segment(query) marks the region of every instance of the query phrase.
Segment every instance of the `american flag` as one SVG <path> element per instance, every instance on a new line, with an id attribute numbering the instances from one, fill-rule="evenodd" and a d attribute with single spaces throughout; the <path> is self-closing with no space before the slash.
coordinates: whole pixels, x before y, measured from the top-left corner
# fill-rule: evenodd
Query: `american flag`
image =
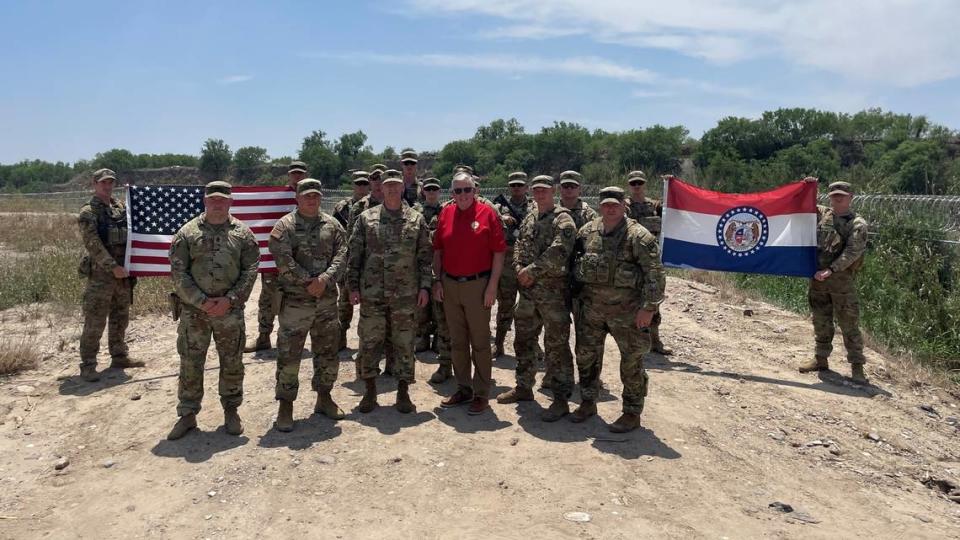
<path id="1" fill-rule="evenodd" d="M 163 276 L 171 274 L 168 253 L 173 235 L 187 222 L 203 212 L 203 186 L 189 186 L 161 185 L 157 186 L 130 186 L 127 191 L 127 206 L 128 235 L 125 266 L 132 276 Z M 294 209 L 296 205 L 295 193 L 285 186 L 237 186 L 232 189 L 233 198 L 231 214 L 246 224 L 256 236 L 260 249 L 259 272 L 264 273 L 276 272 L 276 265 L 267 248 L 269 234 L 277 220 Z"/>

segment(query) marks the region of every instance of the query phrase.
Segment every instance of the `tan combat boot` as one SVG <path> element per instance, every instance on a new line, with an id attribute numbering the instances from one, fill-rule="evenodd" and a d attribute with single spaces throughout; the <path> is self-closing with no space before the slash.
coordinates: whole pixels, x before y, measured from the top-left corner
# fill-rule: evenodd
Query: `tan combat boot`
<path id="1" fill-rule="evenodd" d="M 659 328 L 655 329 L 651 329 L 650 335 L 651 343 L 651 351 L 658 353 L 664 356 L 668 356 L 673 354 L 673 349 L 665 345 L 660 338 L 659 332 Z"/>
<path id="2" fill-rule="evenodd" d="M 271 348 L 270 333 L 259 333 L 256 339 L 251 338 L 244 347 L 244 353 L 268 350 Z"/>
<path id="3" fill-rule="evenodd" d="M 333 400 L 330 393 L 331 389 L 322 389 L 318 392 L 317 401 L 313 411 L 316 413 L 322 414 L 333 420 L 339 420 L 345 418 L 345 413 Z"/>
<path id="4" fill-rule="evenodd" d="M 236 406 L 226 406 L 224 409 L 224 426 L 227 433 L 231 435 L 238 436 L 242 434 L 244 429 Z"/>
<path id="5" fill-rule="evenodd" d="M 596 402 L 592 400 L 583 399 L 580 405 L 569 418 L 571 422 L 577 423 L 581 423 L 587 420 L 588 418 L 597 414 L 597 409 Z"/>
<path id="6" fill-rule="evenodd" d="M 405 380 L 398 383 L 397 396 L 395 407 L 396 410 L 401 413 L 406 414 L 414 412 L 416 409 L 410 398 L 408 391 L 408 384 Z"/>
<path id="7" fill-rule="evenodd" d="M 518 386 L 502 394 L 498 395 L 496 399 L 499 404 L 511 404 L 523 401 L 534 401 L 534 396 L 531 389 Z"/>
<path id="8" fill-rule="evenodd" d="M 806 373 L 816 371 L 820 371 L 829 369 L 828 361 L 827 358 L 816 356 L 814 359 L 806 363 L 802 364 L 797 368 L 800 373 Z"/>
<path id="9" fill-rule="evenodd" d="M 507 329 L 505 328 L 498 328 L 496 334 L 495 345 L 495 349 L 493 355 L 494 359 L 504 356 L 505 353 L 504 349 L 504 345 Z"/>
<path id="10" fill-rule="evenodd" d="M 614 423 L 609 426 L 609 430 L 614 433 L 626 433 L 635 430 L 641 426 L 640 415 L 631 413 L 623 413 Z"/>
<path id="11" fill-rule="evenodd" d="M 569 413 L 569 405 L 566 400 L 554 399 L 549 408 L 541 414 L 541 420 L 545 422 L 556 422 Z"/>
<path id="12" fill-rule="evenodd" d="M 181 438 L 189 432 L 197 427 L 196 416 L 195 414 L 186 414 L 188 415 L 181 416 L 167 436 L 167 440 L 176 440 Z"/>
<path id="13" fill-rule="evenodd" d="M 82 365 L 80 368 L 80 376 L 84 381 L 89 382 L 96 382 L 100 380 L 100 374 L 96 370 L 96 365 Z"/>
<path id="14" fill-rule="evenodd" d="M 293 408 L 293 402 L 288 400 L 279 400 L 279 405 L 277 417 L 275 422 L 275 426 L 278 431 L 285 432 L 290 432 L 294 429 Z"/>
<path id="15" fill-rule="evenodd" d="M 110 367 L 112 369 L 119 369 L 138 368 L 145 367 L 145 362 L 138 360 L 132 360 L 128 357 L 124 357 L 120 358 L 113 358 Z"/>
<path id="16" fill-rule="evenodd" d="M 440 365 L 434 373 L 430 376 L 430 382 L 434 384 L 440 384 L 444 382 L 451 377 L 451 366 Z"/>
<path id="17" fill-rule="evenodd" d="M 865 374 L 864 369 L 864 363 L 851 363 L 851 379 L 855 382 L 861 384 L 868 384 L 868 380 Z"/>
<path id="18" fill-rule="evenodd" d="M 366 391 L 357 409 L 360 413 L 368 413 L 374 410 L 378 406 L 377 399 L 377 391 L 375 378 L 371 378 L 367 379 L 363 379 L 366 385 Z"/>

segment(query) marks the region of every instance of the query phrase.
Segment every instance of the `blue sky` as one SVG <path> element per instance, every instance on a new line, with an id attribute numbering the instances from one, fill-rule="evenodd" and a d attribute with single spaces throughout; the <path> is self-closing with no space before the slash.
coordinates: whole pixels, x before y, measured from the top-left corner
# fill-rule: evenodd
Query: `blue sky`
<path id="1" fill-rule="evenodd" d="M 451 139 L 470 137 L 478 126 L 497 118 L 516 117 L 530 132 L 559 119 L 608 130 L 682 124 L 696 137 L 726 115 L 755 116 L 768 109 L 797 106 L 852 112 L 871 107 L 922 115 L 954 129 L 960 128 L 960 64 L 953 55 L 960 2 L 949 0 L 732 0 L 658 0 L 430 0 L 294 2 L 158 1 L 0 1 L 0 163 L 33 158 L 74 161 L 117 146 L 138 153 L 197 153 L 206 137 L 222 138 L 232 147 L 263 145 L 272 156 L 295 155 L 304 136 L 319 128 L 333 137 L 362 128 L 377 152 L 385 146 L 437 149 Z"/>

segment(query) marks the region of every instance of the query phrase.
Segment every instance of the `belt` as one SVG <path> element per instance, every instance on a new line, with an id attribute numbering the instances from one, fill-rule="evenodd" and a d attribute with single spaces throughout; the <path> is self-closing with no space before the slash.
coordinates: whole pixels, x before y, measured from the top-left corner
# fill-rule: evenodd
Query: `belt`
<path id="1" fill-rule="evenodd" d="M 455 281 L 460 282 L 467 282 L 491 276 L 491 271 L 486 271 L 475 274 L 464 276 L 457 276 L 446 273 L 445 274 L 446 277 Z"/>

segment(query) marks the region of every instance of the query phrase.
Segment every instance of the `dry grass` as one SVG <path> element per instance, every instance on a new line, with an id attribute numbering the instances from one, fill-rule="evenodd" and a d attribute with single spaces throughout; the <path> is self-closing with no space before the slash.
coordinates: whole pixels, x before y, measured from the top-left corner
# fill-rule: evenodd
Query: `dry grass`
<path id="1" fill-rule="evenodd" d="M 0 375 L 7 375 L 29 370 L 38 367 L 40 359 L 39 347 L 34 341 L 26 338 L 5 338 L 0 340 Z"/>

